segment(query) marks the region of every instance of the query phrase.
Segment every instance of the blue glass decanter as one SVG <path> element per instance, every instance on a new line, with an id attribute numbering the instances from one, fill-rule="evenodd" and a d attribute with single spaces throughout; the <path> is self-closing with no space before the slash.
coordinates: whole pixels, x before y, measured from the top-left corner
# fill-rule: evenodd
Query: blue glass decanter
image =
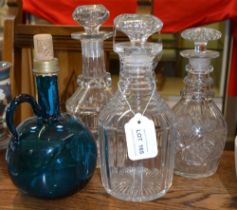
<path id="1" fill-rule="evenodd" d="M 53 55 L 52 36 L 48 34 L 39 34 L 34 36 L 35 56 L 33 72 L 36 77 L 35 79 L 37 88 L 38 100 L 38 104 L 32 96 L 23 94 L 13 99 L 7 109 L 6 118 L 7 125 L 12 135 L 6 155 L 9 174 L 14 184 L 22 191 L 30 195 L 42 198 L 56 198 L 69 195 L 83 188 L 92 176 L 96 166 L 97 154 L 96 144 L 91 133 L 78 119 L 66 113 L 60 114 L 57 79 L 57 74 L 59 70 L 58 61 Z M 30 118 L 23 122 L 15 129 L 13 122 L 13 117 L 16 107 L 25 101 L 30 104 L 36 116 Z"/>

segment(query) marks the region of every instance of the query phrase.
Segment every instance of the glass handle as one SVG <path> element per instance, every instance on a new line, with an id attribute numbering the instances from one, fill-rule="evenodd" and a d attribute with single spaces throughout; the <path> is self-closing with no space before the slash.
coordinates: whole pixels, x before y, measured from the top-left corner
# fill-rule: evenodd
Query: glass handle
<path id="1" fill-rule="evenodd" d="M 18 140 L 19 136 L 18 132 L 17 131 L 15 126 L 14 125 L 14 113 L 18 105 L 25 102 L 30 104 L 35 115 L 40 116 L 41 116 L 41 108 L 33 97 L 27 94 L 21 94 L 13 99 L 9 105 L 6 110 L 6 123 L 9 130 L 16 140 Z"/>

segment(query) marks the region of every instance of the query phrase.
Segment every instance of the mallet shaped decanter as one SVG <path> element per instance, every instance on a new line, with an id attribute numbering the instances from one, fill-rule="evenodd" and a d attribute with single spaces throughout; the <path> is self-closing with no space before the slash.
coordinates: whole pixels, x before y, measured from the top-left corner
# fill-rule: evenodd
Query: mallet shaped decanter
<path id="1" fill-rule="evenodd" d="M 114 21 L 116 31 L 124 32 L 129 38 L 131 42 L 115 42 L 114 46 L 114 51 L 120 55 L 121 67 L 120 76 L 118 84 L 118 90 L 101 112 L 99 118 L 99 134 L 101 158 L 101 170 L 102 182 L 104 187 L 108 193 L 117 198 L 130 201 L 146 201 L 156 199 L 164 195 L 168 190 L 172 184 L 174 161 L 174 150 L 176 134 L 176 129 L 174 128 L 175 118 L 171 110 L 162 99 L 156 91 L 156 83 L 153 70 L 156 59 L 162 52 L 162 44 L 158 43 L 148 42 L 147 39 L 153 34 L 161 30 L 163 23 L 156 17 L 149 15 L 125 14 L 117 17 Z"/>

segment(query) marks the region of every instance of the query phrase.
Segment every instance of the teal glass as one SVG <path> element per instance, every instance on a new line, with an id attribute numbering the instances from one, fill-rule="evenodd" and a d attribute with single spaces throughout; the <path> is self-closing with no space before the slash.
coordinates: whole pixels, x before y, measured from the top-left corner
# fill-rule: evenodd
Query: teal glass
<path id="1" fill-rule="evenodd" d="M 6 155 L 9 174 L 14 184 L 23 192 L 36 197 L 45 198 L 57 198 L 69 195 L 81 189 L 85 186 L 92 176 L 96 166 L 97 154 L 97 150 L 95 142 L 91 133 L 78 119 L 66 113 L 60 114 L 57 79 L 57 74 L 49 75 L 36 75 L 36 81 L 38 96 L 38 104 L 32 96 L 23 94 L 13 99 L 6 111 L 6 119 L 7 125 L 12 135 Z M 30 104 L 36 116 L 30 118 L 19 125 L 16 129 L 13 123 L 13 117 L 16 107 L 25 101 Z"/>

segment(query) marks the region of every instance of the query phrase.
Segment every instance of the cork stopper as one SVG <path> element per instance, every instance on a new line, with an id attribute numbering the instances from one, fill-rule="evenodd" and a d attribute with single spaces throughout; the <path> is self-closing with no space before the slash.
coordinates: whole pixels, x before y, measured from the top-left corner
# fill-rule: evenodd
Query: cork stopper
<path id="1" fill-rule="evenodd" d="M 58 59 L 56 58 L 54 58 L 53 48 L 53 44 L 52 35 L 50 34 L 37 34 L 33 36 L 34 44 L 34 52 L 35 50 L 34 59 L 34 63 L 33 72 L 38 75 L 50 75 L 57 74 L 59 70 Z"/>
<path id="2" fill-rule="evenodd" d="M 54 57 L 53 48 L 53 44 L 52 35 L 50 34 L 36 34 L 38 35 L 34 35 L 33 40 L 34 38 L 34 44 L 35 56 L 35 60 L 42 61 L 48 61 L 53 59 Z"/>

